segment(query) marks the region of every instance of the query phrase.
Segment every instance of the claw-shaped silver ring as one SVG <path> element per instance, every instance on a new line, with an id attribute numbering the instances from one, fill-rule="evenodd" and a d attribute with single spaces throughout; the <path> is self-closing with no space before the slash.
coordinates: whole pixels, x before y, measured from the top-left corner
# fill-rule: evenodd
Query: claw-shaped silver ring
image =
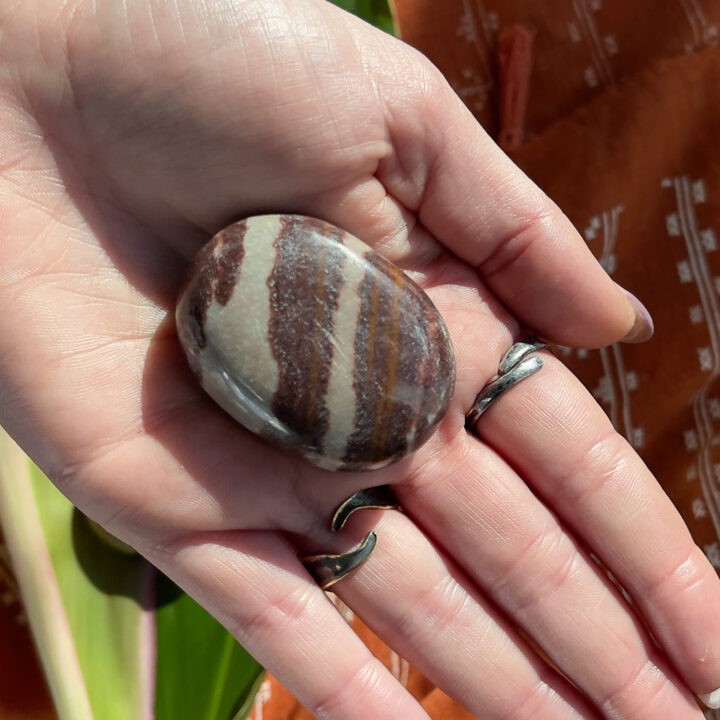
<path id="1" fill-rule="evenodd" d="M 513 344 L 503 357 L 499 365 L 497 376 L 486 385 L 477 396 L 470 410 L 466 416 L 466 429 L 473 431 L 480 417 L 492 404 L 498 397 L 515 385 L 540 370 L 543 365 L 542 359 L 532 354 L 549 346 L 533 337 L 524 341 Z"/>
<path id="2" fill-rule="evenodd" d="M 345 553 L 333 554 L 319 554 L 300 558 L 305 568 L 322 589 L 326 589 L 367 561 L 375 547 L 377 539 L 376 532 L 370 531 L 360 543 Z M 335 511 L 331 523 L 331 531 L 336 532 L 342 529 L 350 515 L 358 510 L 369 508 L 384 509 L 401 508 L 390 486 L 378 486 L 358 491 L 342 502 Z"/>

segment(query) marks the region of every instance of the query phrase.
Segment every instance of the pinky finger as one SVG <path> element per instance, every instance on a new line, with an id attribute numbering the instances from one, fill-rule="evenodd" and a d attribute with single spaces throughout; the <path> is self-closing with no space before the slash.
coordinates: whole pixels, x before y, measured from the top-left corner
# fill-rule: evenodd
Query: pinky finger
<path id="1" fill-rule="evenodd" d="M 338 720 L 364 720 L 369 717 L 379 720 L 429 720 L 428 715 L 382 663 L 375 658 L 347 624 L 320 588 L 310 581 L 295 555 L 279 536 L 271 532 L 228 531 L 191 537 L 180 544 L 174 543 L 171 551 L 148 558 L 213 614 L 261 664 L 273 673 L 316 718 Z"/>

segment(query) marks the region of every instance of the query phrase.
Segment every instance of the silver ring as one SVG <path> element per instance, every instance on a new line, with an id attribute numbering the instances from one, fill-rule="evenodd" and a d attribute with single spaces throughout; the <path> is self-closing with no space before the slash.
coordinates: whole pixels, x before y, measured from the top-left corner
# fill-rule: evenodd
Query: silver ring
<path id="1" fill-rule="evenodd" d="M 299 558 L 305 568 L 322 589 L 326 589 L 366 562 L 376 546 L 377 534 L 371 530 L 360 543 L 346 552 L 337 554 L 327 553 L 306 556 Z M 332 533 L 342 529 L 350 516 L 358 510 L 371 508 L 380 509 L 400 509 L 400 506 L 390 486 L 378 486 L 356 492 L 341 503 L 333 515 L 330 528 Z"/>
<path id="2" fill-rule="evenodd" d="M 503 357 L 499 365 L 497 376 L 486 385 L 477 396 L 470 410 L 467 414 L 465 426 L 467 430 L 473 430 L 480 417 L 492 404 L 498 397 L 515 385 L 539 371 L 544 366 L 541 358 L 532 354 L 538 351 L 547 348 L 547 344 L 534 338 L 523 341 L 513 344 Z"/>
<path id="3" fill-rule="evenodd" d="M 305 568 L 323 590 L 328 588 L 355 569 L 361 566 L 370 556 L 376 545 L 377 537 L 376 532 L 370 531 L 360 543 L 347 552 L 338 554 L 319 554 L 300 558 Z"/>

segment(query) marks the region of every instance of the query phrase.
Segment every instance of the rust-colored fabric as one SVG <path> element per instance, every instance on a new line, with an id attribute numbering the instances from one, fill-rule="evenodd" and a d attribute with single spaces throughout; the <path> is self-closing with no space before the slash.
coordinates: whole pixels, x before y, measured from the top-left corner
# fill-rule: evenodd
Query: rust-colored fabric
<path id="1" fill-rule="evenodd" d="M 433 59 L 477 118 L 523 169 L 561 206 L 614 278 L 641 298 L 652 312 L 657 327 L 654 339 L 643 346 L 619 345 L 600 351 L 559 351 L 649 465 L 679 509 L 697 541 L 718 569 L 720 565 L 720 273 L 720 58 L 719 41 L 720 5 L 714 0 L 544 0 L 394 0 L 402 37 Z M 469 720 L 473 717 L 422 678 L 414 668 L 403 665 L 356 620 L 357 632 L 422 702 L 431 717 L 438 720 Z M 286 720 L 310 717 L 273 678 L 268 678 L 251 720 Z M 707 718 L 720 719 L 720 713 L 708 712 Z"/>
<path id="2" fill-rule="evenodd" d="M 619 0 L 444 0 L 394 0 L 401 36 L 433 59 L 468 106 L 494 137 L 499 137 L 498 118 L 503 89 L 498 70 L 498 39 L 508 28 L 521 27 L 533 35 L 533 70 L 527 117 L 527 131 L 537 133 L 636 74 L 667 58 L 688 56 L 717 45 L 720 8 L 714 0 L 635 0 L 631 3 Z"/>
<path id="3" fill-rule="evenodd" d="M 441 5 L 430 0 L 395 0 L 402 36 L 432 58 L 490 132 L 506 141 L 513 158 L 566 212 L 611 275 L 643 300 L 655 318 L 656 334 L 652 342 L 639 346 L 620 345 L 601 351 L 561 351 L 568 363 L 607 410 L 618 430 L 635 446 L 678 506 L 696 539 L 716 567 L 720 568 L 720 456 L 715 425 L 720 419 L 717 379 L 720 369 L 720 152 L 720 56 L 719 43 L 720 5 L 708 0 L 681 0 L 659 3 L 648 0 L 573 0 L 536 3 L 530 0 L 447 0 Z M 531 38 L 530 71 L 503 73 L 503 38 L 520 31 Z M 516 95 L 528 97 L 518 111 Z"/>

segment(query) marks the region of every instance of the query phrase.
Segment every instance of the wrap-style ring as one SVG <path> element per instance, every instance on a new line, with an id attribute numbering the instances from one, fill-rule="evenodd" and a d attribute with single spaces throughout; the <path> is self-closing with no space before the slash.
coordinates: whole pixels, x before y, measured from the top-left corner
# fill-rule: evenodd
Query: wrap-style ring
<path id="1" fill-rule="evenodd" d="M 318 554 L 299 558 L 305 568 L 322 589 L 326 589 L 366 562 L 375 548 L 377 537 L 375 531 L 370 531 L 360 543 L 345 553 L 333 554 Z M 336 532 L 342 529 L 350 516 L 358 510 L 370 508 L 381 509 L 401 509 L 397 499 L 389 486 L 378 486 L 358 491 L 346 499 L 338 506 L 331 520 L 331 531 Z"/>
<path id="2" fill-rule="evenodd" d="M 469 430 L 473 430 L 480 417 L 492 404 L 498 397 L 515 385 L 539 371 L 543 365 L 542 359 L 534 354 L 538 351 L 547 348 L 547 344 L 534 338 L 530 338 L 513 344 L 503 357 L 499 365 L 497 376 L 486 385 L 477 396 L 470 410 L 467 414 L 465 426 Z"/>
<path id="3" fill-rule="evenodd" d="M 312 577 L 323 590 L 327 589 L 367 561 L 376 546 L 377 534 L 371 530 L 360 543 L 347 552 L 338 554 L 319 554 L 300 558 L 301 562 Z"/>

